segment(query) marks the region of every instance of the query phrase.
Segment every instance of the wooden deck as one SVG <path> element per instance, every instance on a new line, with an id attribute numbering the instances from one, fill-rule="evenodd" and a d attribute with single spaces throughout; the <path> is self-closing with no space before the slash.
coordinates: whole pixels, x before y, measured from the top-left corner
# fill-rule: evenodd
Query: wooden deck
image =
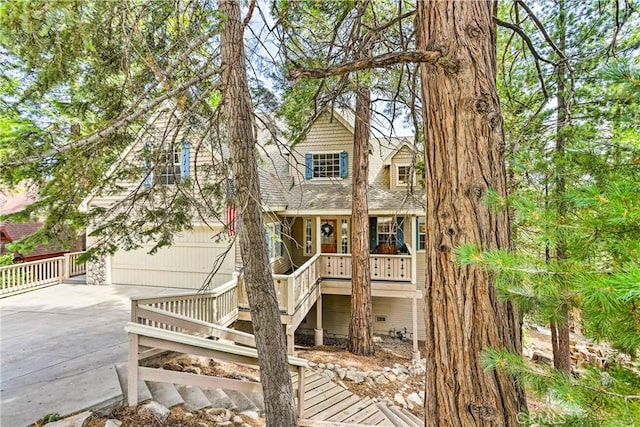
<path id="1" fill-rule="evenodd" d="M 394 425 L 370 398 L 363 398 L 342 387 L 326 378 L 313 372 L 308 372 L 305 378 L 304 412 L 299 421 L 301 426 L 334 426 L 357 425 L 371 425 L 390 426 Z M 292 377 L 293 383 L 297 385 L 297 374 L 293 373 Z"/>

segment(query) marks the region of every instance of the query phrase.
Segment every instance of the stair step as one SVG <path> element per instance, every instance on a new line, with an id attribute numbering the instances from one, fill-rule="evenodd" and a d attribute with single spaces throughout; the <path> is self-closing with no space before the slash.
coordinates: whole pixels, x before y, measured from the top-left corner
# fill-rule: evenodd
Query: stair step
<path id="1" fill-rule="evenodd" d="M 177 385 L 176 388 L 178 392 L 184 400 L 184 406 L 187 411 L 197 411 L 204 408 L 210 407 L 211 403 L 207 397 L 202 391 L 201 389 L 195 386 L 183 385 Z"/>
<path id="2" fill-rule="evenodd" d="M 399 427 L 409 427 L 404 423 L 406 422 L 393 411 L 384 403 L 379 403 L 377 406 L 386 417 L 394 426 Z"/>
<path id="3" fill-rule="evenodd" d="M 122 363 L 115 366 L 121 388 L 124 398 L 125 404 L 128 400 L 128 371 L 126 363 Z M 152 399 L 151 393 L 145 382 L 139 379 L 138 384 L 138 402 L 141 402 Z"/>
<path id="4" fill-rule="evenodd" d="M 148 381 L 147 385 L 152 395 L 154 400 L 168 408 L 170 408 L 177 405 L 184 404 L 184 400 L 173 384 Z"/>
<path id="5" fill-rule="evenodd" d="M 221 389 L 203 389 L 202 391 L 207 398 L 210 402 L 213 408 L 218 408 L 235 409 L 236 407 L 234 403 L 225 392 Z"/>
<path id="6" fill-rule="evenodd" d="M 224 390 L 228 396 L 234 403 L 238 412 L 248 411 L 252 411 L 259 412 L 258 408 L 244 393 L 234 390 Z"/>
<path id="7" fill-rule="evenodd" d="M 265 411 L 264 397 L 262 393 L 258 392 L 245 392 L 244 394 L 254 405 L 257 408 L 260 415 L 264 415 Z"/>
<path id="8" fill-rule="evenodd" d="M 424 427 L 424 422 L 416 416 L 407 410 L 403 408 L 398 408 L 398 411 L 403 414 L 403 415 L 407 421 L 413 423 L 415 426 L 420 427 Z"/>

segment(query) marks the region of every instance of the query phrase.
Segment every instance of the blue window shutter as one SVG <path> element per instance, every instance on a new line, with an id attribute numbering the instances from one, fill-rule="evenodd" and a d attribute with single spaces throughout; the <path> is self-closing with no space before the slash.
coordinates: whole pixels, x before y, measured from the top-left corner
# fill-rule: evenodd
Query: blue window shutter
<path id="1" fill-rule="evenodd" d="M 376 248 L 378 244 L 377 239 L 377 217 L 370 217 L 369 220 L 370 243 L 370 251 L 372 251 Z"/>
<path id="2" fill-rule="evenodd" d="M 189 142 L 185 140 L 182 145 L 181 154 L 181 178 L 189 178 L 190 174 L 190 146 Z"/>
<path id="3" fill-rule="evenodd" d="M 144 161 L 146 175 L 144 181 L 143 186 L 146 188 L 150 188 L 152 185 L 153 179 L 152 160 L 148 157 Z M 148 156 L 151 156 L 151 151 L 152 147 L 148 142 L 145 146 L 144 153 Z"/>
<path id="4" fill-rule="evenodd" d="M 312 179 L 313 175 L 313 157 L 312 153 L 306 153 L 305 156 L 305 179 Z"/>
<path id="5" fill-rule="evenodd" d="M 280 230 L 279 234 L 280 240 L 280 253 L 277 255 L 282 256 L 283 256 L 285 251 L 284 248 L 284 227 L 282 223 L 280 223 Z"/>
<path id="6" fill-rule="evenodd" d="M 403 248 L 405 243 L 404 240 L 404 232 L 403 228 L 404 222 L 404 217 L 396 217 L 396 244 L 398 248 Z"/>
<path id="7" fill-rule="evenodd" d="M 340 177 L 343 178 L 347 178 L 348 176 L 348 155 L 347 151 L 344 151 L 340 152 Z"/>

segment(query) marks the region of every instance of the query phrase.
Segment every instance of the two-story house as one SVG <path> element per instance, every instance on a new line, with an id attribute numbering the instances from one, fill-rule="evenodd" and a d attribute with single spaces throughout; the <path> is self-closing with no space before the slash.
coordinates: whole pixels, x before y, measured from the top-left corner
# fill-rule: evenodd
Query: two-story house
<path id="1" fill-rule="evenodd" d="M 260 175 L 263 207 L 265 214 L 265 229 L 276 289 L 291 351 L 294 331 L 314 333 L 318 344 L 326 335 L 347 336 L 349 321 L 351 285 L 351 250 L 350 245 L 352 196 L 353 120 L 348 114 L 335 112 L 323 113 L 312 125 L 304 140 L 288 151 L 271 144 L 263 149 Z M 424 327 L 417 317 L 422 311 L 425 259 L 424 192 L 414 176 L 414 146 L 408 138 L 388 138 L 371 138 L 369 161 L 369 221 L 374 332 L 380 334 L 401 333 L 408 338 L 413 336 L 416 353 L 418 339 L 425 339 Z M 202 223 L 194 221 L 192 229 L 179 234 L 171 247 L 161 249 L 153 255 L 147 254 L 150 243 L 137 250 L 117 252 L 88 266 L 88 283 L 144 285 L 199 289 L 211 271 L 213 263 L 222 252 L 229 252 L 212 281 L 212 286 L 221 285 L 231 279 L 242 264 L 238 250 L 232 239 L 211 239 L 224 234 L 227 217 Z M 173 180 L 187 178 L 197 166 L 195 154 L 204 149 L 184 141 L 168 155 L 167 165 L 144 177 L 142 182 L 120 184 L 129 190 L 154 185 L 171 185 Z M 97 192 L 84 201 L 84 208 L 112 206 L 123 195 L 104 197 Z M 140 138 L 123 154 L 121 160 L 134 162 L 150 141 Z M 241 288 L 238 298 L 240 309 L 237 320 L 250 320 L 246 298 Z M 88 237 L 88 246 L 95 242 L 95 237 Z"/>

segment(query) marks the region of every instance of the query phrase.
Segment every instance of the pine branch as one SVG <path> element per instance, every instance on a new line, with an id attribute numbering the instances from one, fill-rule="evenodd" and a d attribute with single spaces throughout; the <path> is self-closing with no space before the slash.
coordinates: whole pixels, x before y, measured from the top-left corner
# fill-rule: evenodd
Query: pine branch
<path id="1" fill-rule="evenodd" d="M 196 84 L 214 75 L 219 73 L 219 70 L 215 69 L 206 72 L 187 81 L 181 84 L 174 89 L 155 99 L 131 114 L 121 118 L 110 125 L 86 137 L 56 148 L 48 152 L 16 161 L 4 162 L 5 166 L 20 166 L 39 161 L 50 156 L 63 153 L 71 149 L 84 147 L 107 137 L 119 130 L 127 126 L 165 101 Z"/>
<path id="2" fill-rule="evenodd" d="M 381 68 L 396 64 L 421 62 L 422 63 L 434 63 L 441 58 L 441 52 L 437 51 L 412 51 L 408 52 L 392 52 L 373 57 L 355 60 L 354 61 L 324 68 L 307 68 L 297 67 L 291 70 L 288 77 L 293 80 L 297 80 L 301 78 L 324 78 L 333 76 L 344 75 L 349 73 L 366 69 Z"/>

